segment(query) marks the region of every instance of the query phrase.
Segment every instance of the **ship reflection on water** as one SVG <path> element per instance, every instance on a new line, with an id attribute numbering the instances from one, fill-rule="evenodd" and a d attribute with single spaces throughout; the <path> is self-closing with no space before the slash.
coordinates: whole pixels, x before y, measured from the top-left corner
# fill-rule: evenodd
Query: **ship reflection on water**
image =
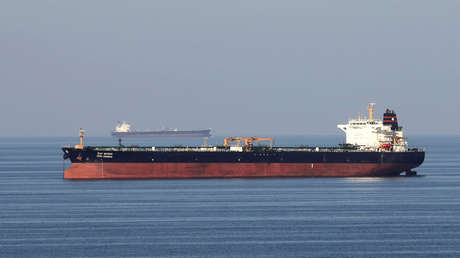
<path id="1" fill-rule="evenodd" d="M 394 178 L 399 178 L 397 177 L 351 177 L 347 178 L 345 178 L 343 179 L 347 182 L 356 183 L 371 183 L 380 182 Z"/>

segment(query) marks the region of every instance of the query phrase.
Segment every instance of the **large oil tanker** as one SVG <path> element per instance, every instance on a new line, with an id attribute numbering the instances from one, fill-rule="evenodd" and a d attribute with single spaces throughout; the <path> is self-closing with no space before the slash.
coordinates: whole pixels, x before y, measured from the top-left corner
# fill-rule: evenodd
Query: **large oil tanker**
<path id="1" fill-rule="evenodd" d="M 416 174 L 411 170 L 424 162 L 425 153 L 422 149 L 408 148 L 408 144 L 398 123 L 395 112 L 387 109 L 381 121 L 373 118 L 374 103 L 370 103 L 369 108 L 369 117 L 365 119 L 358 118 L 349 120 L 347 124 L 339 124 L 338 127 L 346 133 L 346 143 L 335 147 L 293 147 L 273 146 L 273 138 L 239 137 L 226 137 L 222 146 L 203 146 L 195 147 L 179 146 L 161 147 L 151 146 L 147 147 L 105 146 L 83 146 L 83 131 L 80 132 L 80 144 L 73 147 L 63 147 L 64 159 L 71 159 L 72 165 L 64 171 L 64 179 L 119 179 L 176 178 L 246 178 L 269 177 L 364 177 L 397 176 L 403 173 L 410 175 Z M 256 141 L 270 141 L 270 146 L 253 146 Z M 230 145 L 236 141 L 238 145 Z"/>

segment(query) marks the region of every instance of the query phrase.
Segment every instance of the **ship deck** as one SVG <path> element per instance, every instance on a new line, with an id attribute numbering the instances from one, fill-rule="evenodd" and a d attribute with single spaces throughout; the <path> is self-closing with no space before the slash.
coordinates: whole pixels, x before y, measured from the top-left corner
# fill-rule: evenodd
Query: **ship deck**
<path id="1" fill-rule="evenodd" d="M 235 146 L 231 147 L 219 146 L 210 146 L 206 147 L 194 146 L 188 147 L 190 146 L 85 146 L 85 149 L 102 152 L 383 152 L 382 150 L 370 149 L 349 148 L 337 147 L 275 147 L 255 146 L 245 150 L 243 147 Z M 424 152 L 424 149 L 415 148 L 411 148 L 406 151 L 409 152 Z M 70 146 L 65 146 L 65 148 L 73 148 Z M 384 151 L 388 153 L 392 151 Z"/>

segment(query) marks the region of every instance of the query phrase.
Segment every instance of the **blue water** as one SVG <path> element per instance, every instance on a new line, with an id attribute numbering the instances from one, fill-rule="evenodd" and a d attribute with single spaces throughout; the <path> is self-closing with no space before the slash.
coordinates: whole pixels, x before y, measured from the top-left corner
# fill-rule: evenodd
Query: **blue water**
<path id="1" fill-rule="evenodd" d="M 426 162 L 415 171 L 424 176 L 388 178 L 327 178 L 164 180 L 123 180 L 69 181 L 63 179 L 63 167 L 70 165 L 63 162 L 60 147 L 65 144 L 76 143 L 78 138 L 0 138 L 0 257 L 415 257 L 460 257 L 460 137 L 410 137 L 411 145 L 426 148 Z M 338 143 L 341 137 L 277 137 L 277 145 L 319 144 L 328 145 Z M 111 138 L 87 138 L 91 144 L 115 144 Z M 210 138 L 210 144 L 222 139 Z"/>

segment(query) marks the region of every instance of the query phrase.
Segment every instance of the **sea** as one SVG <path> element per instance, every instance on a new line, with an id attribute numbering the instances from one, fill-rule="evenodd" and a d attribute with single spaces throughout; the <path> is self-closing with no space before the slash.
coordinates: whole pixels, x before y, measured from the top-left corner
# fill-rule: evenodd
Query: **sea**
<path id="1" fill-rule="evenodd" d="M 424 148 L 426 152 L 425 162 L 417 169 L 418 177 L 364 178 L 277 178 L 255 179 L 186 179 L 164 180 L 103 180 L 75 181 L 63 179 L 63 170 L 71 164 L 63 160 L 61 146 L 78 143 L 78 137 L 30 137 L 0 138 L 0 257 L 460 257 L 460 136 L 409 136 L 410 146 Z M 343 141 L 342 137 L 330 136 L 278 136 L 275 145 L 325 145 L 334 145 Z M 86 144 L 101 145 L 116 145 L 117 141 L 108 137 L 88 137 Z M 158 140 L 154 145 L 184 144 L 178 140 Z M 218 137 L 211 137 L 208 142 L 212 145 L 223 140 Z M 123 144 L 141 145 L 147 142 L 136 141 Z"/>

